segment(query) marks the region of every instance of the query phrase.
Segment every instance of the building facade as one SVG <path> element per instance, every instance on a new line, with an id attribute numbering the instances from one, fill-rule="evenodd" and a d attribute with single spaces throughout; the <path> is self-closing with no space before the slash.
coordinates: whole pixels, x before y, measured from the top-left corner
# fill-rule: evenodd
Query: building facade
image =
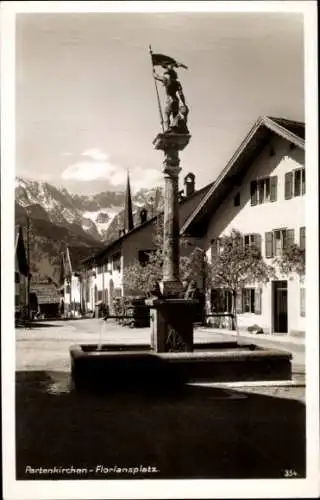
<path id="1" fill-rule="evenodd" d="M 281 257 L 282 251 L 294 243 L 305 250 L 306 238 L 305 205 L 305 184 L 304 124 L 281 119 L 272 119 L 265 117 L 259 119 L 219 177 L 204 200 L 191 215 L 182 229 L 183 232 L 202 239 L 202 246 L 206 253 L 209 263 L 219 248 L 219 238 L 235 229 L 244 234 L 244 245 L 256 244 L 260 248 L 262 256 L 268 264 L 274 265 L 276 258 Z M 277 278 L 264 285 L 258 284 L 250 284 L 238 294 L 236 307 L 240 329 L 245 329 L 257 324 L 265 333 L 301 335 L 305 332 L 305 290 L 304 277 L 294 272 L 287 275 L 282 274 L 276 265 Z M 231 312 L 231 292 L 211 289 L 208 294 L 208 312 Z"/>
<path id="2" fill-rule="evenodd" d="M 124 230 L 122 235 L 115 241 L 105 247 L 102 251 L 83 261 L 79 270 L 83 300 L 83 308 L 87 311 L 94 311 L 95 304 L 100 301 L 107 305 L 111 314 L 113 314 L 114 298 L 119 297 L 142 294 L 140 290 L 135 290 L 125 285 L 124 280 L 125 269 L 137 260 L 143 262 L 149 252 L 155 249 L 154 237 L 158 229 L 159 217 L 155 216 L 148 219 L 148 215 L 143 207 L 140 212 L 140 223 L 129 230 Z M 212 183 L 197 191 L 195 189 L 195 179 L 193 174 L 189 173 L 184 179 L 185 191 L 180 193 L 179 216 L 180 227 L 184 224 L 187 218 L 199 204 L 211 187 Z M 187 254 L 192 251 L 193 245 L 182 247 L 182 253 Z M 128 200 L 125 205 L 130 206 Z M 125 222 L 127 218 L 125 213 Z"/>

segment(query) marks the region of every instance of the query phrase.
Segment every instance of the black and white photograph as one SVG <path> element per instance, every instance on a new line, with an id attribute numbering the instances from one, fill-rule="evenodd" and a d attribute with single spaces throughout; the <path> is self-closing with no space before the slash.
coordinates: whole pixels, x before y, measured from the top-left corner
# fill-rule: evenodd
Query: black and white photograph
<path id="1" fill-rule="evenodd" d="M 276 2 L 1 2 L 2 278 L 2 371 L 4 496 L 5 500 L 75 498 L 312 498 L 319 496 L 318 277 L 318 181 L 316 53 L 316 2 Z"/>

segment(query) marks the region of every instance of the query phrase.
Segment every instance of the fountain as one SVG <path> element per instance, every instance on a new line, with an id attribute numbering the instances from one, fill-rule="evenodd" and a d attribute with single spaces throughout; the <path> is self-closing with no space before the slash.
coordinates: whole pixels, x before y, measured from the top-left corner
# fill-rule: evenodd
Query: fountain
<path id="1" fill-rule="evenodd" d="M 150 344 L 140 345 L 128 345 L 102 344 L 102 327 L 100 334 L 99 345 L 78 345 L 70 347 L 72 377 L 77 387 L 98 387 L 113 389 L 125 388 L 172 389 L 190 382 L 204 381 L 217 382 L 287 380 L 291 379 L 291 354 L 273 349 L 266 349 L 250 344 L 240 344 L 235 341 L 221 341 L 204 344 L 194 343 L 193 332 L 193 300 L 182 298 L 182 286 L 179 275 L 179 220 L 178 183 L 180 168 L 179 152 L 187 146 L 191 138 L 187 125 L 188 108 L 186 104 L 181 85 L 172 67 L 166 67 L 165 77 L 160 77 L 154 73 L 155 83 L 159 80 L 163 82 L 168 95 L 166 110 L 166 130 L 164 130 L 161 108 L 159 102 L 162 130 L 153 141 L 154 148 L 164 152 L 164 166 L 163 170 L 165 183 L 164 208 L 163 278 L 159 285 L 158 296 L 146 302 L 151 309 L 151 335 Z M 162 55 L 151 53 L 153 64 L 161 62 Z M 176 92 L 176 98 L 172 92 L 172 87 Z M 179 109 L 179 98 L 182 104 Z"/>

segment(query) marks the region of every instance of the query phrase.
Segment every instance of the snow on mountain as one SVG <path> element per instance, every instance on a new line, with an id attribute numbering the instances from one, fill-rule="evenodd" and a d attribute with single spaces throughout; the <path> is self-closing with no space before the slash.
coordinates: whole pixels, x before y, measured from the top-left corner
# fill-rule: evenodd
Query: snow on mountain
<path id="1" fill-rule="evenodd" d="M 100 237 L 103 238 L 107 229 L 108 229 L 111 223 L 114 218 L 121 210 L 124 206 L 112 206 L 109 208 L 96 211 L 87 211 L 82 214 L 83 220 L 82 224 L 84 228 L 88 225 L 88 220 L 90 220 L 91 224 L 94 224 L 97 230 Z"/>

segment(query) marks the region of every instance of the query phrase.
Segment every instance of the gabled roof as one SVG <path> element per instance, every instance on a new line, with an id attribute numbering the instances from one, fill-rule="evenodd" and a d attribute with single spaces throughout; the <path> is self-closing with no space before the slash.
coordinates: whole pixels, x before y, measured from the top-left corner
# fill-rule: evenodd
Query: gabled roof
<path id="1" fill-rule="evenodd" d="M 304 150 L 305 146 L 305 123 L 293 121 L 285 119 L 263 116 L 258 119 L 248 134 L 225 167 L 217 178 L 215 182 L 196 208 L 189 216 L 181 229 L 181 234 L 201 237 L 204 233 L 208 222 L 213 212 L 220 204 L 235 184 L 240 183 L 242 177 L 252 162 L 275 134 L 287 140 L 287 141 Z"/>
<path id="2" fill-rule="evenodd" d="M 87 265 L 95 264 L 97 262 L 107 254 L 111 250 L 118 245 L 122 243 L 122 241 L 143 228 L 148 225 L 156 221 L 159 215 L 164 212 L 160 212 L 160 213 L 154 216 L 143 223 L 136 226 L 130 231 L 124 234 L 117 239 L 111 242 L 103 249 L 97 253 L 82 261 L 78 267 L 78 269 Z M 212 182 L 200 189 L 195 191 L 194 193 L 182 199 L 179 204 L 181 205 L 188 201 L 197 195 L 202 194 L 204 197 L 214 183 Z"/>

